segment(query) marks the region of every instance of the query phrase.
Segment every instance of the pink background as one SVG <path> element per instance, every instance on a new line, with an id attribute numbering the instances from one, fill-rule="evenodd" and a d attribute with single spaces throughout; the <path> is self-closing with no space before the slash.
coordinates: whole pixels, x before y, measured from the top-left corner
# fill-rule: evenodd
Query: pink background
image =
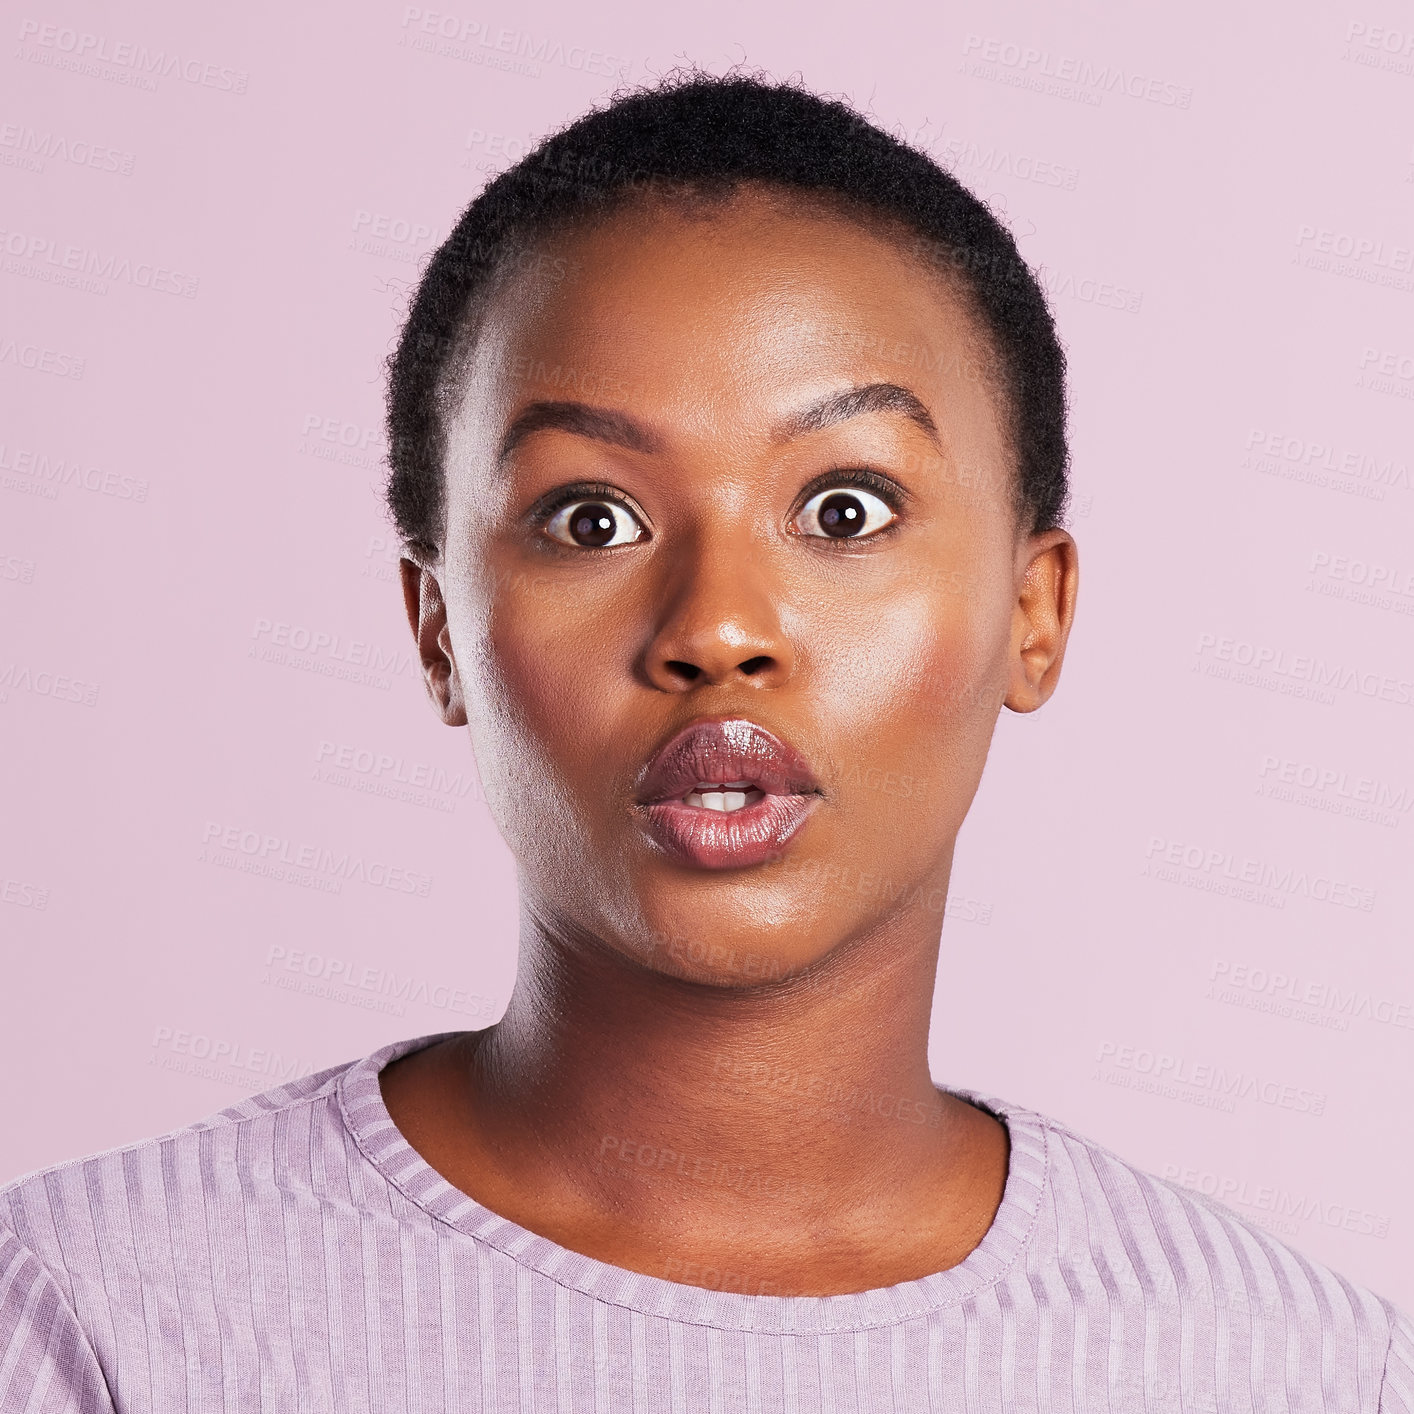
<path id="1" fill-rule="evenodd" d="M 1414 22 L 1394 3 L 1175 7 L 1162 19 L 1112 1 L 1061 22 L 1048 5 L 714 5 L 709 19 L 638 3 L 416 9 L 393 4 L 95 5 L 11 7 L 0 88 L 0 445 L 0 930 L 4 940 L 0 1178 L 175 1126 L 285 1078 L 360 1055 L 393 1038 L 486 1023 L 512 985 L 515 905 L 511 862 L 483 810 L 465 737 L 437 726 L 415 677 L 378 498 L 382 369 L 409 280 L 487 174 L 609 91 L 690 58 L 716 70 L 741 59 L 852 99 L 935 154 L 1005 215 L 1048 285 L 1073 364 L 1075 516 L 1085 575 L 1079 621 L 1059 696 L 1031 720 L 1006 716 L 957 858 L 941 976 L 934 1073 L 1050 1112 L 1144 1166 L 1221 1196 L 1304 1251 L 1414 1307 L 1414 970 L 1411 966 L 1414 678 L 1414 269 Z M 267 845 L 337 861 L 301 884 L 250 871 Z"/>

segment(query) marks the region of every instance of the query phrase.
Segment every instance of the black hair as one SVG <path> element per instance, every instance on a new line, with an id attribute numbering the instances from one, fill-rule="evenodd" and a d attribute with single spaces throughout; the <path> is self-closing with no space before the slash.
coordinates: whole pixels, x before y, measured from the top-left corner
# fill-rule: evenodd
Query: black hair
<path id="1" fill-rule="evenodd" d="M 819 96 L 796 84 L 734 73 L 720 78 L 690 70 L 618 96 L 557 132 L 486 186 L 430 260 L 414 295 L 398 344 L 388 361 L 389 509 L 404 539 L 433 549 L 440 543 L 443 514 L 444 407 L 475 335 L 475 317 L 499 276 L 533 256 L 536 242 L 577 223 L 615 211 L 654 191 L 712 202 L 751 182 L 808 196 L 909 237 L 912 252 L 960 283 L 989 338 L 1016 467 L 1015 500 L 1034 531 L 1059 525 L 1067 498 L 1065 359 L 1041 287 L 1019 254 L 1012 236 L 983 203 L 926 154 L 882 130 L 843 102 Z"/>

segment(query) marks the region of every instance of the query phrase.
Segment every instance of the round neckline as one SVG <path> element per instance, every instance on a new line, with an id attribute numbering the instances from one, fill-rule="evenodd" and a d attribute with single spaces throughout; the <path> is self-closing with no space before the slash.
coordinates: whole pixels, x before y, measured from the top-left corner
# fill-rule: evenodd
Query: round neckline
<path id="1" fill-rule="evenodd" d="M 337 1084 L 337 1099 L 345 1126 L 364 1157 L 412 1203 L 443 1224 L 500 1252 L 520 1265 L 587 1296 L 646 1315 L 727 1330 L 773 1334 L 817 1335 L 891 1325 L 960 1303 L 999 1282 L 1014 1265 L 1031 1237 L 1048 1177 L 1047 1134 L 1039 1114 L 976 1091 L 938 1087 L 993 1114 L 1008 1128 L 1010 1153 L 1002 1200 L 992 1223 L 977 1247 L 953 1268 L 891 1286 L 828 1296 L 756 1295 L 698 1287 L 617 1267 L 564 1247 L 497 1214 L 449 1183 L 404 1138 L 383 1102 L 378 1073 L 398 1058 L 463 1033 L 446 1032 L 392 1043 L 349 1066 Z"/>

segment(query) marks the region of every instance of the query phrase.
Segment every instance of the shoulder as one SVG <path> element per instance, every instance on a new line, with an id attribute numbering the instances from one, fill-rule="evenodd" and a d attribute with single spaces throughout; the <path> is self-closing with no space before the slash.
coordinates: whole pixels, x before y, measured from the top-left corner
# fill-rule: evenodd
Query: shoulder
<path id="1" fill-rule="evenodd" d="M 191 1288 L 189 1273 L 212 1267 L 210 1237 L 238 1228 L 244 1206 L 261 1209 L 261 1173 L 267 1189 L 275 1189 L 280 1133 L 335 1121 L 326 1111 L 348 1066 L 339 1066 L 245 1099 L 195 1123 L 163 1135 L 36 1171 L 0 1188 L 0 1404 L 4 1409 L 112 1411 L 105 1371 L 115 1368 L 120 1352 L 147 1349 L 149 1302 Z"/>
<path id="2" fill-rule="evenodd" d="M 1004 1102 L 987 1102 L 1001 1114 L 1037 1124 L 1045 1134 L 1047 1210 L 1050 1227 L 1045 1258 L 1072 1275 L 1081 1266 L 1094 1284 L 1112 1306 L 1131 1304 L 1161 1328 L 1171 1324 L 1175 1334 L 1210 1327 L 1218 1340 L 1237 1340 L 1248 1350 L 1282 1350 L 1314 1372 L 1338 1369 L 1361 1389 L 1380 1389 L 1380 1411 L 1414 1411 L 1414 1325 L 1393 1303 L 1294 1248 L 1228 1206 L 1140 1168 L 1061 1122 Z"/>
<path id="3" fill-rule="evenodd" d="M 1280 1308 L 1287 1317 L 1319 1316 L 1389 1335 L 1389 1304 L 1215 1199 L 1137 1167 L 1100 1143 L 1051 1118 L 1039 1117 L 1048 1133 L 1053 1202 L 1072 1222 L 1083 1217 L 1092 1229 L 1114 1238 L 1164 1288 L 1213 1290 L 1219 1287 L 1234 1301 L 1247 1300 L 1261 1310 Z"/>
<path id="4" fill-rule="evenodd" d="M 353 1206 L 375 1199 L 387 1184 L 365 1157 L 355 1111 L 361 1112 L 363 1133 L 388 1123 L 379 1098 L 379 1072 L 391 1061 L 457 1033 L 439 1033 L 390 1043 L 365 1057 L 304 1076 L 242 1100 L 192 1124 L 155 1137 L 34 1172 L 0 1188 L 0 1230 L 6 1230 L 63 1281 L 63 1273 L 131 1274 L 135 1282 L 172 1276 L 173 1260 L 195 1266 L 210 1260 L 210 1244 L 234 1229 L 280 1228 L 289 1202 L 323 1204 L 329 1199 Z"/>
<path id="5" fill-rule="evenodd" d="M 272 1175 L 298 1131 L 337 1124 L 337 1085 L 352 1065 L 345 1063 L 251 1096 L 191 1124 L 163 1134 L 32 1172 L 0 1188 L 0 1226 L 49 1269 L 58 1272 L 83 1265 L 86 1257 L 97 1260 L 98 1247 L 125 1246 L 156 1230 L 156 1219 L 168 1230 L 238 1185 L 248 1185 L 254 1175 Z"/>

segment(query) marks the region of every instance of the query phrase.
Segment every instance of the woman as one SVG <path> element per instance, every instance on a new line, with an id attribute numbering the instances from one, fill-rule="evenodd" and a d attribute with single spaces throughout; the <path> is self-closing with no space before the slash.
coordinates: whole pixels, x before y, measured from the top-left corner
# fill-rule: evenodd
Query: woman
<path id="1" fill-rule="evenodd" d="M 1389 1303 L 1034 1112 L 933 1084 L 926 1054 L 953 844 L 981 775 L 998 710 L 1035 711 L 1055 689 L 1076 599 L 1077 552 L 1061 521 L 1065 498 L 1064 361 L 1041 294 L 1004 229 L 945 172 L 843 107 L 787 85 L 692 76 L 620 100 L 570 126 L 488 187 L 429 265 L 390 369 L 391 507 L 404 536 L 403 589 L 429 695 L 446 724 L 469 727 L 497 823 L 517 859 L 523 903 L 519 977 L 504 1019 L 486 1030 L 404 1042 L 235 1106 L 189 1130 L 24 1179 L 0 1196 L 0 1410 L 1249 1410 L 1414 1411 L 1414 1331 Z"/>

